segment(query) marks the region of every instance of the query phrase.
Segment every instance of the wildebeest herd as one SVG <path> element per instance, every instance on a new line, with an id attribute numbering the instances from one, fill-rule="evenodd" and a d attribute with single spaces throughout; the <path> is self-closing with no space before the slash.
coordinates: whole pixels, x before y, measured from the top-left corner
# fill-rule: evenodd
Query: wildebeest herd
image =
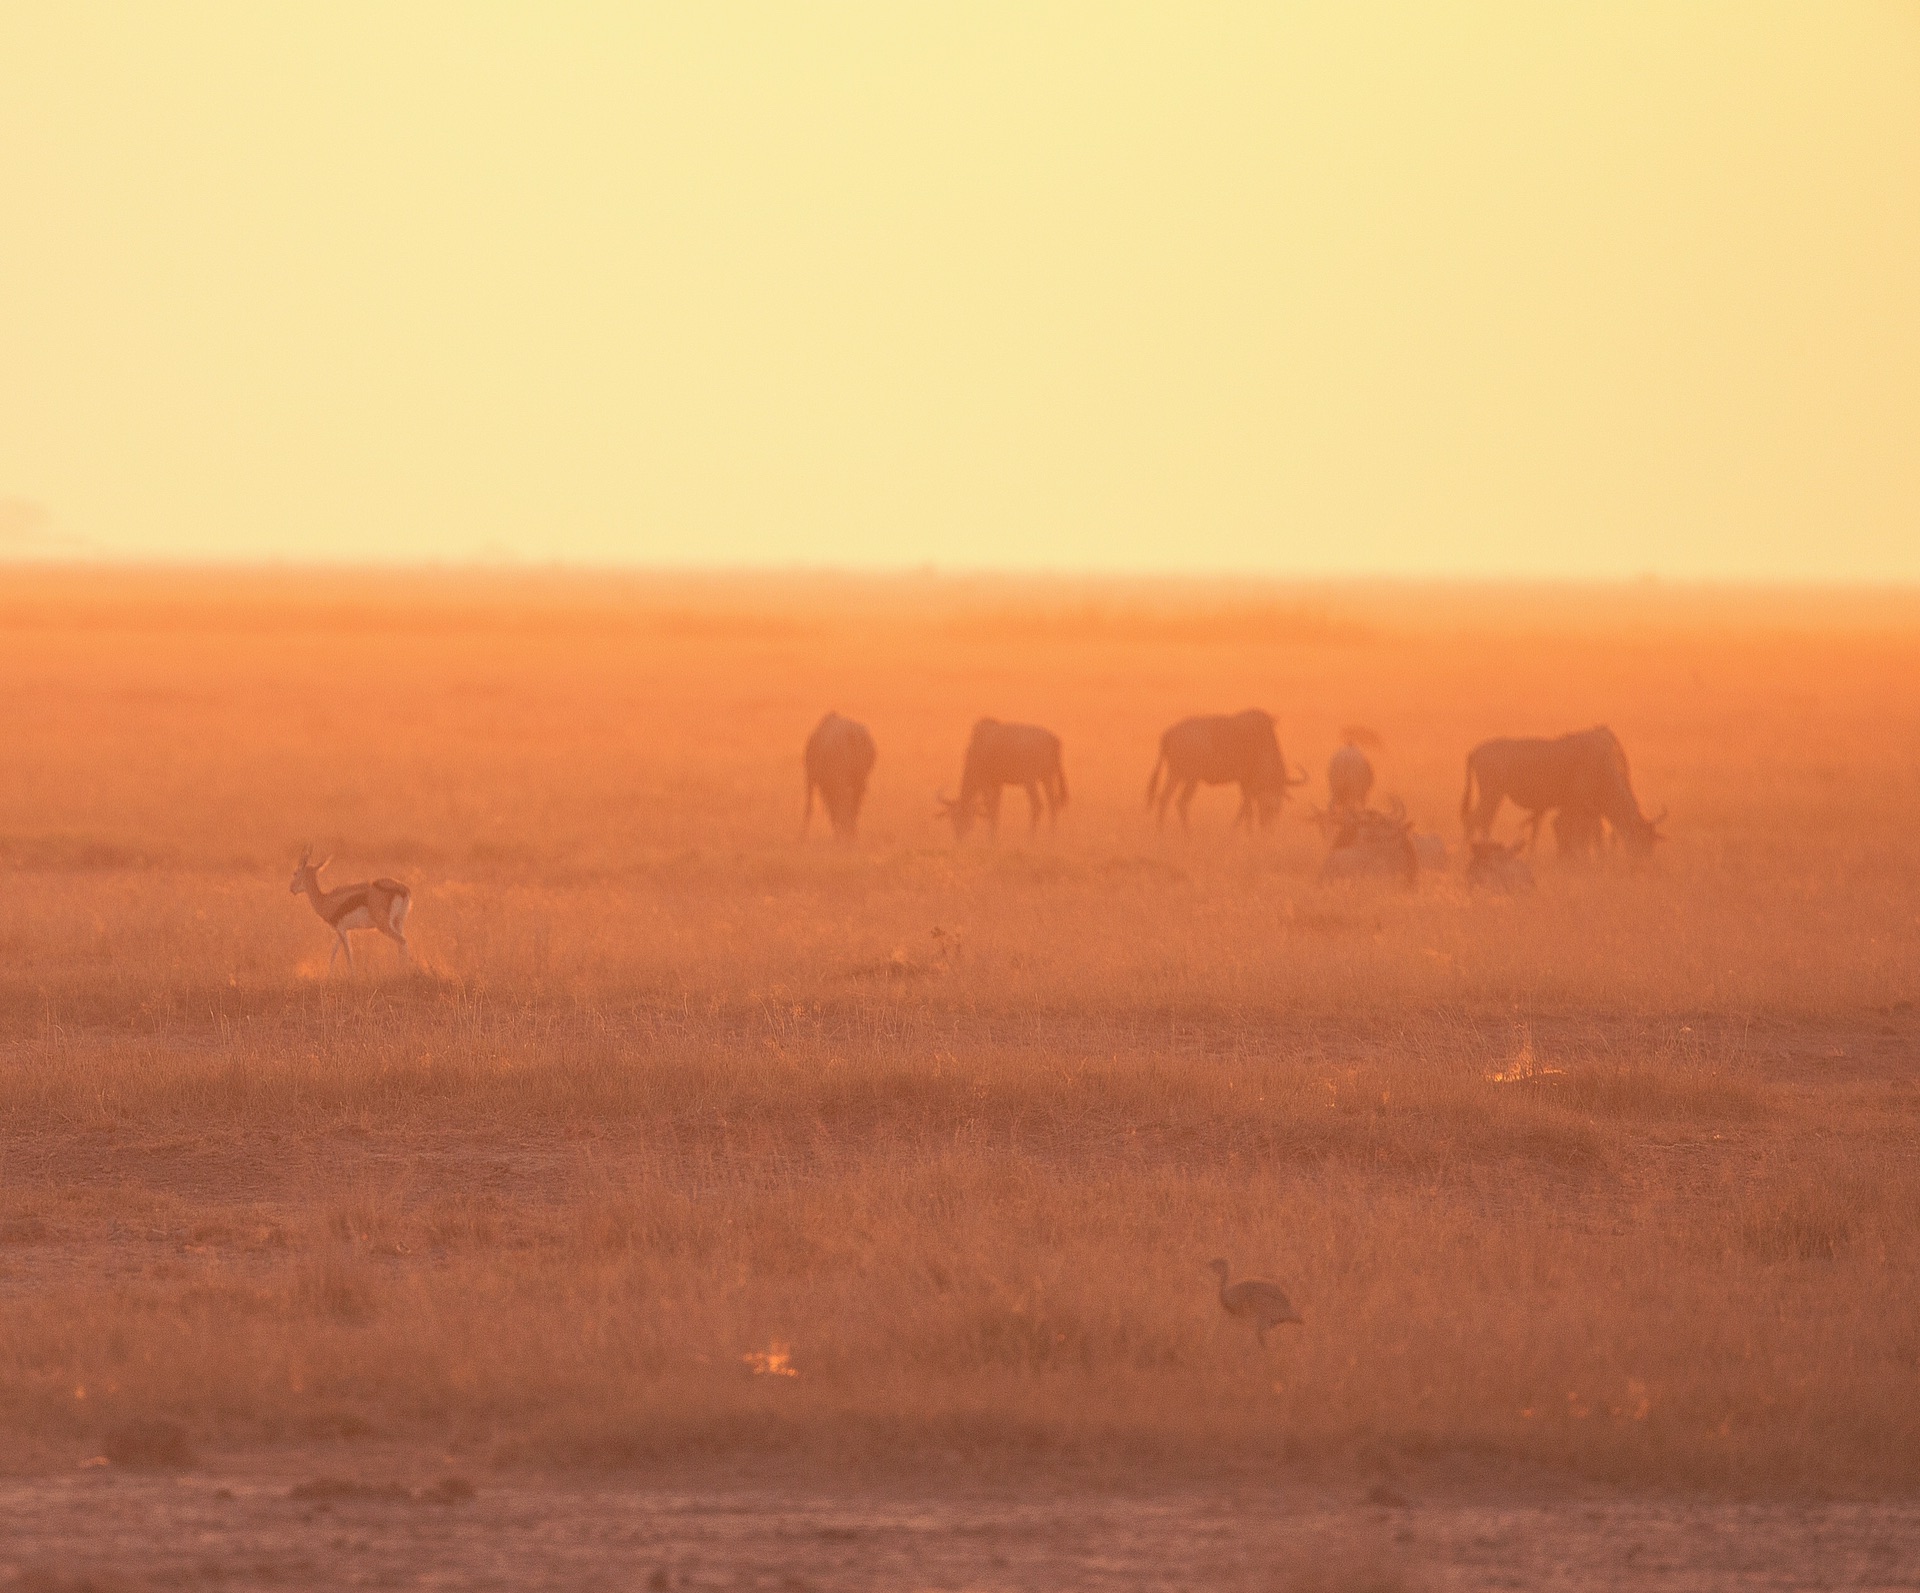
<path id="1" fill-rule="evenodd" d="M 1610 728 L 1599 726 L 1553 738 L 1499 738 L 1481 743 L 1468 754 L 1460 813 L 1467 848 L 1466 879 L 1475 885 L 1514 890 L 1533 883 L 1526 859 L 1549 815 L 1560 855 L 1589 859 L 1611 844 L 1643 858 L 1660 839 L 1661 815 L 1648 819 L 1633 792 L 1626 752 Z M 1233 826 L 1268 828 L 1293 789 L 1309 782 L 1282 754 L 1272 714 L 1251 708 L 1236 714 L 1193 716 L 1164 732 L 1145 792 L 1162 828 L 1170 805 L 1187 829 L 1190 804 L 1199 786 L 1237 785 L 1241 797 Z M 1327 767 L 1328 805 L 1308 813 L 1330 843 L 1322 880 L 1387 878 L 1413 885 L 1422 869 L 1445 868 L 1448 850 L 1439 836 L 1417 832 L 1397 797 L 1383 810 L 1369 806 L 1375 775 L 1365 748 L 1378 740 L 1357 727 L 1346 732 Z M 1060 738 L 1044 728 L 983 718 L 974 725 L 965 752 L 958 797 L 939 796 L 936 818 L 949 821 L 958 840 L 980 819 L 996 833 L 1002 795 L 1008 785 L 1025 789 L 1033 831 L 1044 814 L 1051 826 L 1068 799 Z M 876 756 L 875 742 L 865 727 L 832 711 L 809 736 L 804 756 L 807 828 L 817 790 L 838 837 L 851 840 Z M 1509 800 L 1523 813 L 1523 839 L 1504 845 L 1491 837 L 1494 820 Z"/>
<path id="2" fill-rule="evenodd" d="M 1464 878 L 1473 886 L 1513 891 L 1533 884 L 1527 857 L 1549 815 L 1560 855 L 1585 859 L 1610 845 L 1644 858 L 1659 840 L 1662 815 L 1646 818 L 1633 791 L 1626 752 L 1609 728 L 1599 726 L 1553 738 L 1501 738 L 1480 743 L 1468 754 L 1460 812 L 1467 850 Z M 1164 732 L 1145 792 L 1161 828 L 1171 805 L 1186 830 L 1191 802 L 1199 786 L 1237 785 L 1241 798 L 1233 826 L 1269 828 L 1291 792 L 1309 779 L 1284 758 L 1271 714 L 1251 708 L 1235 714 L 1193 716 Z M 1421 872 L 1446 868 L 1448 849 L 1439 835 L 1417 832 L 1398 797 L 1383 810 L 1369 805 L 1376 775 L 1364 748 L 1378 739 L 1358 727 L 1347 731 L 1327 767 L 1328 803 L 1307 813 L 1329 843 L 1320 876 L 1324 882 L 1380 878 L 1413 887 Z M 982 718 L 968 736 L 957 797 L 940 794 L 935 818 L 951 823 L 956 840 L 964 839 L 978 820 L 997 833 L 1002 796 L 1009 785 L 1025 790 L 1032 831 L 1044 815 L 1052 826 L 1069 800 L 1061 739 L 1046 728 Z M 878 750 L 867 726 L 830 711 L 810 734 L 804 749 L 805 835 L 818 797 L 837 838 L 852 841 Z M 405 886 L 388 878 L 325 890 L 307 851 L 303 853 L 290 888 L 307 896 L 353 964 L 348 932 L 371 928 L 387 935 L 406 953 L 403 925 L 411 897 Z M 1492 839 L 1492 824 L 1509 800 L 1524 814 L 1522 838 L 1506 845 Z"/>

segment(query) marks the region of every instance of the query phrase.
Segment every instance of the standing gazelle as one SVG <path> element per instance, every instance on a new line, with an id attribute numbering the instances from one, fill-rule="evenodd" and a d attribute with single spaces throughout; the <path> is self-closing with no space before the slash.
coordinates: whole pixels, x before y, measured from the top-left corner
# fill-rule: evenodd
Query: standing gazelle
<path id="1" fill-rule="evenodd" d="M 318 916 L 334 931 L 335 943 L 329 954 L 329 974 L 339 952 L 345 949 L 350 969 L 355 966 L 348 932 L 372 928 L 395 940 L 404 959 L 409 951 L 402 928 L 411 903 L 408 886 L 386 878 L 323 890 L 317 876 L 331 858 L 310 864 L 311 846 L 304 847 L 290 885 L 290 894 L 306 894 Z"/>

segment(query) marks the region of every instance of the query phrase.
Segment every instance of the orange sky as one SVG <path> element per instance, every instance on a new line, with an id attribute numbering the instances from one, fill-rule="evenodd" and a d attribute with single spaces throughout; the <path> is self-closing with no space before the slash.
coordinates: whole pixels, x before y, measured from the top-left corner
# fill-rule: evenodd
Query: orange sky
<path id="1" fill-rule="evenodd" d="M 0 27 L 0 556 L 878 565 L 1920 580 L 1920 17 L 1912 4 L 1179 6 L 9 6 Z"/>

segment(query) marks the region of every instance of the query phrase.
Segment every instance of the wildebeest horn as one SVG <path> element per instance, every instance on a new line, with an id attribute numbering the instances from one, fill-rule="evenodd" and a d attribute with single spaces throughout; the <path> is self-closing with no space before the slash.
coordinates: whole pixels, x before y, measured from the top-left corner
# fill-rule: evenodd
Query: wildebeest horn
<path id="1" fill-rule="evenodd" d="M 310 842 L 303 846 L 299 861 L 299 866 L 304 867 L 310 859 L 312 850 Z"/>
<path id="2" fill-rule="evenodd" d="M 1647 822 L 1652 827 L 1656 827 L 1666 819 L 1669 811 L 1668 807 L 1663 806 L 1659 814 Z"/>
<path id="3" fill-rule="evenodd" d="M 1310 777 L 1304 769 L 1296 765 L 1297 774 L 1292 777 L 1284 777 L 1284 785 L 1291 786 L 1302 785 L 1308 783 Z"/>

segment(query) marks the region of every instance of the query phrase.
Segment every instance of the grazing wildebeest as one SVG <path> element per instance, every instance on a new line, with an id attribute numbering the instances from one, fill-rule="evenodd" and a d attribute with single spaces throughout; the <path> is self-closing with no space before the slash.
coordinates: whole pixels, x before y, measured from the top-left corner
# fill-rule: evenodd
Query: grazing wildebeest
<path id="1" fill-rule="evenodd" d="M 1609 728 L 1598 726 L 1556 738 L 1502 738 L 1481 743 L 1469 755 L 1460 814 L 1468 840 L 1490 838 L 1492 825 L 1505 799 L 1528 813 L 1528 847 L 1533 845 L 1547 812 L 1570 809 L 1589 816 L 1594 826 L 1603 818 L 1627 848 L 1644 857 L 1661 838 L 1656 829 L 1665 812 L 1650 820 L 1642 814 L 1632 789 L 1626 754 Z M 1587 821 L 1581 819 L 1571 829 L 1576 835 Z"/>
<path id="2" fill-rule="evenodd" d="M 957 840 L 966 836 L 977 813 L 985 817 L 990 831 L 996 834 L 1003 787 L 1011 785 L 1025 788 L 1030 803 L 1030 831 L 1036 831 L 1044 804 L 1050 824 L 1057 823 L 1057 811 L 1068 803 L 1060 738 L 1044 728 L 983 718 L 973 728 L 964 759 L 960 796 L 955 800 L 939 794 L 940 811 L 934 816 L 951 820 Z"/>
<path id="3" fill-rule="evenodd" d="M 1362 810 L 1366 807 L 1374 779 L 1374 771 L 1365 753 L 1352 742 L 1347 742 L 1334 753 L 1328 764 L 1329 810 L 1333 812 Z"/>
<path id="4" fill-rule="evenodd" d="M 1169 802 L 1175 803 L 1184 830 L 1188 825 L 1188 809 L 1198 785 L 1239 784 L 1242 800 L 1233 825 L 1258 821 L 1264 829 L 1283 802 L 1290 787 L 1305 783 L 1306 775 L 1290 776 L 1276 737 L 1272 715 L 1251 708 L 1235 715 L 1195 716 L 1179 722 L 1164 733 L 1146 793 L 1146 804 L 1157 807 L 1157 824 L 1162 825 Z"/>
<path id="5" fill-rule="evenodd" d="M 1332 847 L 1321 869 L 1320 882 L 1366 878 L 1392 878 L 1412 887 L 1418 876 L 1420 861 L 1403 804 L 1396 798 L 1388 814 L 1365 808 L 1329 817 L 1333 830 Z"/>
<path id="6" fill-rule="evenodd" d="M 1517 841 L 1509 845 L 1489 840 L 1470 842 L 1471 852 L 1466 872 L 1468 886 L 1512 892 L 1531 889 L 1535 886 L 1531 867 L 1521 855 L 1522 843 Z"/>
<path id="7" fill-rule="evenodd" d="M 806 801 L 802 835 L 810 828 L 815 791 L 819 793 L 836 836 L 844 840 L 853 839 L 869 776 L 876 759 L 876 747 L 866 726 L 830 711 L 808 737 L 803 757 L 806 785 Z"/>

